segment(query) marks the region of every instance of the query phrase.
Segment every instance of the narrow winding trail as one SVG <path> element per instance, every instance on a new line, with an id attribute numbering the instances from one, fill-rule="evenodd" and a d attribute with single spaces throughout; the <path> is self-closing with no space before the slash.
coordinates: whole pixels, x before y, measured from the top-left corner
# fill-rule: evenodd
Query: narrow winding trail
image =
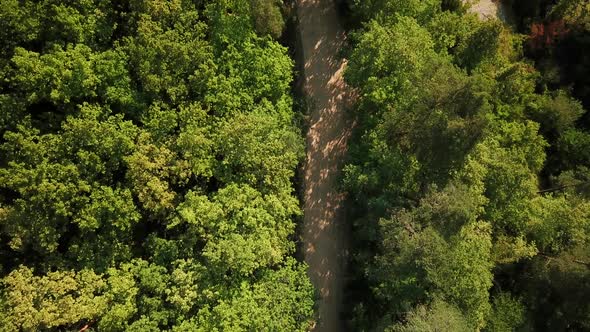
<path id="1" fill-rule="evenodd" d="M 338 14 L 333 0 L 297 0 L 297 7 L 304 65 L 304 92 L 312 108 L 310 115 L 309 128 L 306 139 L 307 153 L 304 169 L 304 222 L 302 238 L 305 260 L 309 266 L 308 275 L 319 293 L 318 306 L 318 318 L 313 331 L 326 332 L 343 331 L 345 327 L 340 317 L 342 307 L 344 275 L 347 258 L 347 236 L 343 204 L 344 194 L 338 191 L 338 180 L 352 126 L 344 112 L 349 103 L 349 93 L 342 76 L 346 61 L 339 58 L 338 54 L 345 40 L 345 34 L 339 22 Z"/>

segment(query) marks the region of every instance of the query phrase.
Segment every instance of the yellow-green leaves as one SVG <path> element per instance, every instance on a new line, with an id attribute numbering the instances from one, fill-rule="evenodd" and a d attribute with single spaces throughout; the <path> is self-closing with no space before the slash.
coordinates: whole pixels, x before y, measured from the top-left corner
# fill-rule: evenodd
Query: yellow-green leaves
<path id="1" fill-rule="evenodd" d="M 55 328 L 61 326 L 75 326 L 92 321 L 108 311 L 110 301 L 104 293 L 108 288 L 107 282 L 90 270 L 83 270 L 76 273 L 72 271 L 49 272 L 45 277 L 34 276 L 32 270 L 21 265 L 2 280 L 6 291 L 6 295 L 3 305 L 5 312 L 9 314 L 11 318 L 2 322 L 3 328 L 7 330 L 20 330 L 33 331 L 42 328 Z"/>
<path id="2" fill-rule="evenodd" d="M 284 194 L 274 194 L 262 195 L 256 190 L 248 186 L 231 185 L 222 189 L 211 199 L 190 191 L 178 208 L 179 219 L 168 227 L 187 227 L 190 236 L 195 237 L 204 243 L 203 254 L 213 265 L 222 271 L 234 270 L 243 274 L 249 274 L 261 268 L 272 266 L 282 261 L 285 254 L 289 253 L 294 248 L 288 239 L 294 229 L 294 225 L 290 218 L 300 213 L 295 199 Z"/>

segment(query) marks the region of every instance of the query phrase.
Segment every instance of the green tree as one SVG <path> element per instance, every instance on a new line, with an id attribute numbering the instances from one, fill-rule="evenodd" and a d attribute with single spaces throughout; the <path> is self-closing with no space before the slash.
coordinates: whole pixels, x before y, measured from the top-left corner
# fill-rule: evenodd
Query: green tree
<path id="1" fill-rule="evenodd" d="M 152 1 L 147 4 L 154 13 L 150 14 L 140 14 L 138 18 L 136 36 L 127 38 L 124 48 L 128 52 L 132 71 L 141 85 L 148 100 L 169 100 L 175 105 L 203 96 L 206 79 L 211 75 L 212 59 L 211 47 L 205 38 L 206 26 L 199 18 L 199 14 L 193 10 L 183 10 L 179 8 L 167 12 L 165 4 L 157 5 L 158 1 Z M 179 2 L 175 5 L 180 6 Z"/>
<path id="2" fill-rule="evenodd" d="M 250 186 L 233 184 L 225 188 L 221 189 L 210 199 L 204 195 L 200 195 L 196 192 L 189 192 L 178 208 L 179 218 L 168 227 L 182 227 L 188 231 L 186 235 L 187 241 L 193 242 L 197 241 L 204 242 L 203 255 L 210 263 L 212 267 L 218 268 L 221 272 L 234 271 L 240 274 L 250 274 L 260 268 L 274 265 L 282 261 L 284 255 L 291 252 L 293 244 L 288 240 L 295 228 L 290 218 L 300 213 L 296 200 L 285 193 L 263 195 Z"/>
<path id="3" fill-rule="evenodd" d="M 380 21 L 384 21 L 394 19 L 398 16 L 404 16 L 416 18 L 419 22 L 423 23 L 429 19 L 441 10 L 441 0 L 431 0 L 425 1 L 413 0 L 409 1 L 393 0 L 370 0 L 368 1 L 352 0 L 354 10 L 365 20 L 376 19 Z"/>
<path id="4" fill-rule="evenodd" d="M 522 326 L 525 321 L 525 314 L 526 312 L 523 303 L 517 299 L 513 298 L 509 293 L 499 293 L 492 299 L 493 308 L 487 323 L 485 330 L 490 332 L 495 331 L 512 331 L 517 330 Z"/>
<path id="5" fill-rule="evenodd" d="M 447 331 L 467 332 L 471 330 L 466 319 L 458 309 L 440 300 L 434 300 L 429 306 L 419 305 L 406 315 L 404 324 L 398 323 L 386 329 L 389 332 L 424 332 Z"/>
<path id="6" fill-rule="evenodd" d="M 303 155 L 303 141 L 295 128 L 281 124 L 277 118 L 255 112 L 248 114 L 238 115 L 221 123 L 215 137 L 217 152 L 221 159 L 215 172 L 216 178 L 225 183 L 243 183 L 253 187 L 265 193 L 289 190 L 291 178 L 295 176 L 294 169 Z"/>
<path id="7" fill-rule="evenodd" d="M 462 206 L 456 206 L 438 215 L 425 206 L 416 210 L 400 212 L 393 220 L 385 220 L 381 222 L 383 240 L 381 249 L 382 254 L 377 256 L 372 272 L 379 279 L 379 285 L 376 289 L 377 294 L 403 309 L 431 296 L 439 297 L 456 305 L 466 316 L 472 327 L 483 327 L 485 317 L 489 310 L 488 291 L 492 284 L 491 229 L 488 223 L 474 221 L 476 210 L 462 210 Z M 456 232 L 448 231 L 453 235 L 445 236 L 437 231 L 437 226 L 446 229 L 447 225 L 457 228 Z M 457 218 L 460 225 L 445 224 L 449 217 Z"/>
<path id="8" fill-rule="evenodd" d="M 50 272 L 46 275 L 36 277 L 31 269 L 21 266 L 2 280 L 6 291 L 2 305 L 3 316 L 10 319 L 2 321 L 2 328 L 9 330 L 21 329 L 26 330 L 65 328 L 82 328 L 85 324 L 89 324 L 100 318 L 99 328 L 114 331 L 121 331 L 125 325 L 125 321 L 131 317 L 136 310 L 133 298 L 137 292 L 133 280 L 123 271 L 111 270 L 106 278 L 89 270 L 84 270 L 77 272 L 67 271 Z"/>
<path id="9" fill-rule="evenodd" d="M 285 22 L 282 11 L 282 4 L 280 1 L 270 0 L 250 0 L 252 15 L 256 32 L 261 36 L 269 35 L 276 39 L 280 38 L 285 27 Z"/>
<path id="10" fill-rule="evenodd" d="M 130 85 L 130 80 L 126 65 L 127 55 L 117 50 L 109 50 L 99 53 L 94 53 L 88 46 L 81 44 L 73 46 L 69 45 L 65 48 L 54 44 L 46 54 L 40 54 L 17 47 L 12 62 L 16 68 L 10 83 L 16 90 L 28 95 L 27 102 L 32 103 L 43 101 L 48 101 L 57 104 L 75 102 L 90 98 L 99 98 L 103 103 L 118 105 L 128 105 L 133 103 L 133 95 Z"/>
<path id="11" fill-rule="evenodd" d="M 206 320 L 209 330 L 230 331 L 247 331 L 252 330 L 261 331 L 296 331 L 300 332 L 307 331 L 310 326 L 309 318 L 313 311 L 313 288 L 305 276 L 305 268 L 292 260 L 288 260 L 285 266 L 275 271 L 264 273 L 259 282 L 252 284 L 242 283 L 239 290 L 234 297 L 226 301 L 222 301 L 209 312 L 200 312 L 200 318 Z"/>

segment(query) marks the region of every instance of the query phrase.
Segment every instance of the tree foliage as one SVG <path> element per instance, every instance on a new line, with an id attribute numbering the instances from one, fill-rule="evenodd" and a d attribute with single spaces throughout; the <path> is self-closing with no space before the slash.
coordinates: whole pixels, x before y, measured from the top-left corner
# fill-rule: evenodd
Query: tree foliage
<path id="1" fill-rule="evenodd" d="M 550 330 L 587 329 L 586 304 L 576 296 L 564 295 L 566 291 L 584 293 L 589 289 L 583 282 L 589 265 L 585 251 L 588 247 L 588 145 L 585 107 L 564 87 L 553 89 L 524 55 L 523 38 L 496 19 L 481 20 L 474 14 L 448 1 L 353 1 L 352 8 L 363 24 L 354 34 L 353 46 L 345 78 L 360 94 L 355 113 L 358 119 L 348 163 L 344 168 L 343 183 L 350 193 L 350 201 L 354 206 L 354 292 L 356 329 L 400 331 L 469 330 L 508 331 L 521 329 Z M 561 15 L 580 32 L 586 7 L 583 2 L 563 0 L 553 8 L 552 15 Z M 541 288 L 569 278 L 568 285 L 553 285 L 549 295 Z M 548 320 L 543 316 L 553 309 L 559 311 Z"/>
<path id="2" fill-rule="evenodd" d="M 142 1 L 26 1 L 3 1 L 0 5 L 0 234 L 0 330 L 199 331 L 306 331 L 312 314 L 314 294 L 303 264 L 293 260 L 295 219 L 301 212 L 291 182 L 303 154 L 303 141 L 295 125 L 290 91 L 293 65 L 286 48 L 267 36 L 280 37 L 284 24 L 279 2 L 223 1 L 154 0 Z"/>

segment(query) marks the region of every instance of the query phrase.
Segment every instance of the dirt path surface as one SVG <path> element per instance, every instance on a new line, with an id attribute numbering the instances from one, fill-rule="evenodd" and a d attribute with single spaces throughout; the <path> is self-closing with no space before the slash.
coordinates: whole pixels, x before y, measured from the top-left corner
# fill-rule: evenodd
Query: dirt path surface
<path id="1" fill-rule="evenodd" d="M 477 14 L 482 19 L 497 18 L 506 23 L 510 24 L 514 22 L 514 18 L 511 12 L 509 7 L 505 5 L 499 0 L 470 0 L 472 5 L 470 11 Z M 469 0 L 463 0 L 468 2 Z"/>
<path id="2" fill-rule="evenodd" d="M 319 295 L 317 303 L 318 320 L 312 330 L 322 332 L 343 331 L 345 327 L 340 317 L 342 306 L 344 275 L 347 258 L 347 236 L 343 206 L 344 194 L 338 191 L 338 176 L 346 151 L 347 143 L 352 126 L 343 112 L 349 103 L 348 90 L 341 75 L 347 62 L 339 58 L 338 54 L 345 40 L 345 34 L 338 20 L 338 13 L 332 0 L 298 0 L 297 5 L 304 69 L 304 91 L 312 107 L 306 141 L 307 153 L 304 171 L 304 222 L 302 238 L 305 260 L 309 266 L 308 274 Z"/>

